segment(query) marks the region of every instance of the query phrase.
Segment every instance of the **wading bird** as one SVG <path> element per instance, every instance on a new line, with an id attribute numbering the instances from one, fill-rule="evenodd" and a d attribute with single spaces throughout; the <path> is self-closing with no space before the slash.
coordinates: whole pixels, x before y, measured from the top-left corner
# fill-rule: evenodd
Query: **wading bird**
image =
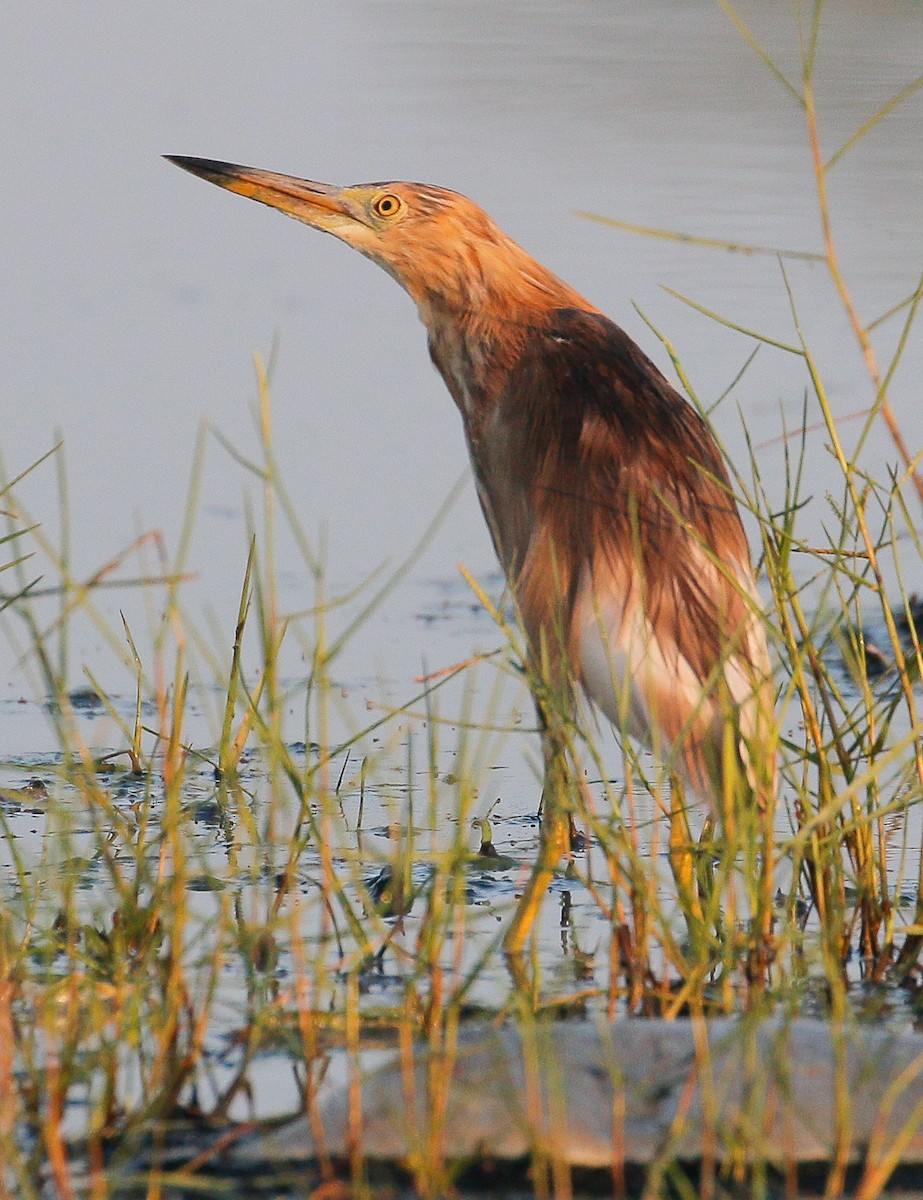
<path id="1" fill-rule="evenodd" d="M 460 412 L 483 514 L 520 612 L 544 744 L 545 776 L 539 856 L 504 943 L 513 956 L 521 951 L 553 873 L 567 849 L 571 790 L 565 756 L 576 683 L 620 731 L 654 748 L 678 778 L 724 820 L 738 803 L 756 803 L 766 813 L 775 795 L 773 698 L 768 655 L 747 541 L 720 452 L 704 421 L 620 328 L 516 244 L 472 200 L 440 187 L 403 182 L 371 183 L 342 188 L 233 164 L 186 157 L 170 157 L 177 166 L 337 237 L 383 267 L 412 297 L 427 330 L 430 354 Z"/>

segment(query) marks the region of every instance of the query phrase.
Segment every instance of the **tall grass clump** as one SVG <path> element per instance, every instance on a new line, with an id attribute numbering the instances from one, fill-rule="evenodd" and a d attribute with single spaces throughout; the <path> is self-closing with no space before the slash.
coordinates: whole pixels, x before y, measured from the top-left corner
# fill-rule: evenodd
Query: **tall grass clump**
<path id="1" fill-rule="evenodd" d="M 921 948 L 919 832 L 908 828 L 908 818 L 923 789 L 923 741 L 919 704 L 921 604 L 913 589 L 920 576 L 921 452 L 908 446 L 890 398 L 923 297 L 923 281 L 882 314 L 863 320 L 846 280 L 831 216 L 828 188 L 838 164 L 878 123 L 923 86 L 923 76 L 912 81 L 874 113 L 832 154 L 824 155 L 814 87 L 822 5 L 815 5 L 809 27 L 803 31 L 801 78 L 793 81 L 763 47 L 735 9 L 720 0 L 736 26 L 803 114 L 823 244 L 821 252 L 792 252 L 631 226 L 589 213 L 587 217 L 650 235 L 675 238 L 733 252 L 774 254 L 791 313 L 792 337 L 784 342 L 673 293 L 708 319 L 737 332 L 754 346 L 731 390 L 743 379 L 757 349 L 794 356 L 803 363 L 807 387 L 800 426 L 783 431 L 783 479 L 766 479 L 753 443 L 749 463 L 733 465 L 737 501 L 757 518 L 761 537 L 762 568 L 771 598 L 767 619 L 779 661 L 779 707 L 785 727 L 802 731 L 802 737 L 786 736 L 785 795 L 791 823 L 790 834 L 777 849 L 780 863 L 791 864 L 787 877 L 803 887 L 833 993 L 838 996 L 851 958 L 865 978 L 907 980 Z M 805 334 L 788 269 L 789 260 L 808 258 L 822 264 L 858 345 L 868 376 L 869 403 L 848 449 L 813 349 Z M 805 509 L 813 498 L 805 481 L 806 461 L 822 435 L 840 481 L 826 496 L 825 543 L 819 545 L 803 531 Z M 869 434 L 879 421 L 887 426 L 899 463 L 879 479 L 868 461 Z M 787 890 L 779 951 L 783 951 L 786 933 L 803 925 L 807 911 L 795 886 Z M 702 412 L 716 407 L 697 396 L 671 343 L 657 330 L 691 399 Z M 880 366 L 874 340 L 879 329 L 899 326 L 888 361 Z"/>
<path id="2" fill-rule="evenodd" d="M 768 632 L 775 656 L 784 780 L 777 814 L 734 810 L 717 830 L 678 801 L 669 775 L 628 742 L 621 762 L 591 721 L 559 714 L 570 757 L 575 853 L 554 885 L 527 964 L 508 974 L 498 946 L 518 886 L 536 851 L 538 785 L 494 799 L 490 770 L 500 756 L 535 755 L 537 744 L 524 682 L 526 656 L 508 599 L 465 577 L 495 629 L 492 651 L 426 672 L 401 700 L 364 705 L 337 674 L 344 651 L 415 564 L 460 488 L 456 487 L 407 561 L 345 595 L 329 595 L 323 552 L 304 529 L 274 458 L 268 371 L 257 360 L 257 458 L 214 436 L 250 485 L 234 619 L 200 618 L 187 601 L 203 464 L 215 441 L 204 430 L 196 443 L 185 525 L 172 558 L 159 534 L 148 531 L 86 579 L 73 571 L 63 448 L 34 469 L 55 468 L 62 530 L 56 543 L 28 514 L 18 476 L 0 486 L 3 626 L 53 726 L 58 750 L 40 779 L 0 787 L 0 829 L 5 875 L 0 894 L 0 1194 L 40 1197 L 49 1184 L 63 1197 L 193 1184 L 244 1122 L 266 1111 L 255 1080 L 259 1062 L 272 1061 L 278 1087 L 309 1114 L 319 1147 L 319 1181 L 333 1178 L 319 1114 L 327 1074 L 340 1071 L 358 1114 L 363 1058 L 372 1045 L 431 1048 L 430 1121 L 408 1168 L 420 1194 L 444 1195 L 453 1178 L 442 1153 L 446 1097 L 460 1028 L 475 1016 L 690 1014 L 820 1011 L 841 1021 L 902 994 L 915 1003 L 923 934 L 921 634 L 921 453 L 908 446 L 890 399 L 923 295 L 923 282 L 879 317 L 862 318 L 847 284 L 830 215 L 828 182 L 852 147 L 922 83 L 908 85 L 826 158 L 813 94 L 821 5 L 804 34 L 800 79 L 789 79 L 728 4 L 732 19 L 802 112 L 824 245 L 816 252 L 863 354 L 869 401 L 849 449 L 803 325 L 784 249 L 769 270 L 789 301 L 792 331 L 784 342 L 687 301 L 758 349 L 799 359 L 807 388 L 801 422 L 783 433 L 782 471 L 768 478 L 758 449 L 733 467 L 735 494 L 758 530 Z M 805 532 L 806 456 L 819 435 L 837 469 L 837 488 L 826 495 L 823 544 Z M 76 630 L 90 626 L 117 665 L 111 687 L 92 663 L 75 663 Z M 870 432 L 884 421 L 900 465 L 878 473 L 866 459 Z M 306 582 L 304 609 L 286 610 L 279 585 L 279 562 L 296 563 Z M 86 739 L 85 706 L 108 717 L 115 742 L 101 749 Z M 367 1178 L 358 1116 L 347 1167 L 358 1186 Z M 109 587 L 129 589 L 138 620 L 110 612 Z M 899 327 L 889 359 L 880 366 L 874 341 L 879 328 Z M 707 412 L 667 337 L 659 334 L 693 403 Z M 472 823 L 479 824 L 482 846 L 472 851 Z"/>

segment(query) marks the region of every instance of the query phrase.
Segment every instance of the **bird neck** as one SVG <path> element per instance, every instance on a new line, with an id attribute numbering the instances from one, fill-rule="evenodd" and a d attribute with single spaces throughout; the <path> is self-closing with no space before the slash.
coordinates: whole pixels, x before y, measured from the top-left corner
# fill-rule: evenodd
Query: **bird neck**
<path id="1" fill-rule="evenodd" d="M 566 307 L 594 313 L 600 311 L 513 242 L 506 238 L 479 247 L 465 258 L 465 272 L 443 274 L 439 288 L 408 289 L 416 302 L 421 319 L 427 329 L 431 356 L 468 424 L 475 412 L 484 415 L 505 392 L 501 377 L 513 369 L 528 342 L 549 323 L 554 312 Z"/>
<path id="2" fill-rule="evenodd" d="M 423 321 L 432 333 L 435 324 L 451 322 L 479 337 L 487 336 L 499 345 L 516 345 L 516 328 L 531 327 L 550 311 L 563 307 L 575 307 L 595 311 L 588 301 L 514 243 L 508 240 L 502 244 L 488 244 L 453 264 L 456 269 L 443 275 L 435 288 L 409 289 L 417 303 Z"/>
<path id="3" fill-rule="evenodd" d="M 510 373 L 520 352 L 520 347 L 527 330 L 519 321 L 513 327 L 506 321 L 497 320 L 483 311 L 468 310 L 458 313 L 420 305 L 420 316 L 427 328 L 430 355 L 462 415 L 470 442 L 489 412 L 500 402 L 504 392 L 502 379 Z"/>

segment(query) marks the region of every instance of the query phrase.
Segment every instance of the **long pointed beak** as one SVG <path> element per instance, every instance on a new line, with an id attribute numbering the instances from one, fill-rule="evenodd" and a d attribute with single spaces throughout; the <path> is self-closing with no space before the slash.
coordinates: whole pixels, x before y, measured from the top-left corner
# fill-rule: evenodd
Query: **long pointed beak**
<path id="1" fill-rule="evenodd" d="M 345 223 L 352 224 L 360 219 L 343 195 L 343 189 L 327 184 L 311 181 L 235 164 L 191 157 L 166 155 L 167 160 L 187 171 L 221 187 L 265 204 L 317 228 L 328 231 L 335 231 Z"/>

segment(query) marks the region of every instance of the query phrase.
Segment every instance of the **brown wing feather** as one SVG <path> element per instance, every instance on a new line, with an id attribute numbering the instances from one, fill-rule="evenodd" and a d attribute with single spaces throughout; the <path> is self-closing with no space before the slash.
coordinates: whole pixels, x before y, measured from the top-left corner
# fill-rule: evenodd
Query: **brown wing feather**
<path id="1" fill-rule="evenodd" d="M 479 493 L 501 558 L 514 585 L 534 652 L 542 645 L 563 678 L 566 659 L 579 664 L 579 648 L 572 644 L 574 605 L 587 572 L 600 588 L 620 588 L 620 612 L 639 607 L 661 651 L 676 662 L 677 681 L 688 666 L 700 684 L 731 658 L 758 689 L 768 670 L 764 642 L 753 617 L 754 591 L 747 544 L 722 457 L 705 423 L 623 331 L 598 313 L 558 309 L 525 340 L 508 375 L 502 401 L 478 430 Z M 714 705 L 690 719 L 690 701 L 677 682 L 675 694 L 661 694 L 656 721 L 668 741 L 687 720 L 694 726 L 688 754 L 694 758 L 715 716 Z"/>
<path id="2" fill-rule="evenodd" d="M 748 562 L 746 540 L 721 456 L 706 425 L 624 332 L 603 316 L 573 310 L 557 310 L 544 329 L 537 329 L 511 370 L 496 424 L 504 432 L 503 462 L 513 464 L 510 485 L 526 497 L 536 525 L 546 532 L 535 539 L 535 528 L 528 529 L 529 544 L 514 536 L 507 564 L 517 576 L 527 569 L 529 554 L 539 550 L 546 558 L 553 545 L 564 596 L 582 562 L 592 562 L 601 550 L 613 560 L 631 559 L 641 564 L 649 614 L 656 622 L 659 606 L 669 606 L 672 593 L 694 621 L 708 626 L 699 631 L 700 650 L 690 650 L 691 661 L 710 671 L 726 634 L 715 610 L 715 598 L 682 570 L 689 529 L 724 561 Z M 729 599 L 731 620 L 744 609 Z M 493 519 L 503 528 L 502 510 Z"/>

